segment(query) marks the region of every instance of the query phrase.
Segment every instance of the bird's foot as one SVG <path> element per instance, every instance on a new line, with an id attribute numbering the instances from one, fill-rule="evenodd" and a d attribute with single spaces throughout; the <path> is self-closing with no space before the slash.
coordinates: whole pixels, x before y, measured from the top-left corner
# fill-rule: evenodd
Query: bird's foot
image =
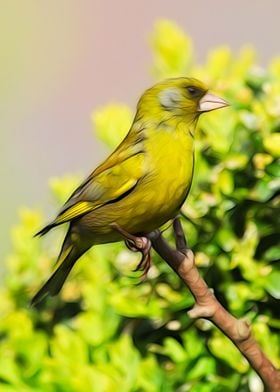
<path id="1" fill-rule="evenodd" d="M 114 222 L 111 226 L 121 234 L 124 239 L 127 248 L 134 252 L 140 252 L 142 256 L 140 261 L 134 271 L 142 271 L 141 280 L 145 280 L 151 265 L 151 257 L 150 253 L 151 247 L 151 243 L 150 239 L 144 236 L 136 236 L 129 233 Z"/>

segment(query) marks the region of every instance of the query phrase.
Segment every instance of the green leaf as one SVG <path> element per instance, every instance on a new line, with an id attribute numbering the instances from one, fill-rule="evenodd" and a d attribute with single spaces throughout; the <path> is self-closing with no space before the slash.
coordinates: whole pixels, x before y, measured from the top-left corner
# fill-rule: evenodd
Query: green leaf
<path id="1" fill-rule="evenodd" d="M 276 157 L 280 157 L 280 133 L 273 133 L 271 134 L 266 136 L 263 141 L 265 150 L 269 152 L 272 156 Z"/>
<path id="2" fill-rule="evenodd" d="M 276 161 L 266 166 L 266 171 L 267 173 L 276 177 L 280 177 L 280 159 L 277 159 Z"/>
<path id="3" fill-rule="evenodd" d="M 274 261 L 280 260 L 280 245 L 276 245 L 271 247 L 265 252 L 264 257 L 267 260 L 272 261 L 276 260 Z"/>
<path id="4" fill-rule="evenodd" d="M 109 104 L 102 108 L 93 111 L 91 115 L 92 122 L 94 126 L 95 131 L 98 137 L 107 145 L 111 147 L 116 147 L 122 140 L 128 132 L 133 119 L 133 115 L 129 107 L 123 104 Z"/>
<path id="5" fill-rule="evenodd" d="M 210 377 L 208 376 L 216 373 L 216 363 L 214 359 L 215 358 L 207 357 L 201 357 L 188 372 L 188 378 L 189 380 L 194 379 L 201 379 L 206 376 L 206 377 Z"/>
<path id="6" fill-rule="evenodd" d="M 186 75 L 190 67 L 192 60 L 192 40 L 185 34 L 183 30 L 174 23 L 168 20 L 161 20 L 156 23 L 150 40 L 153 51 L 154 59 L 153 73 L 160 79 L 179 76 Z"/>
<path id="7" fill-rule="evenodd" d="M 187 361 L 188 357 L 188 355 L 182 345 L 178 343 L 175 339 L 171 338 L 166 338 L 164 342 L 164 350 L 165 354 L 169 356 L 175 363 L 178 363 Z"/>
<path id="8" fill-rule="evenodd" d="M 269 294 L 275 298 L 278 299 L 280 299 L 280 271 L 275 271 L 277 270 L 273 271 L 266 277 L 265 282 L 265 287 Z"/>
<path id="9" fill-rule="evenodd" d="M 280 365 L 279 352 L 280 343 L 279 334 L 272 332 L 268 325 L 268 316 L 264 316 L 260 315 L 255 321 L 255 322 L 252 326 L 252 330 L 253 334 L 260 345 L 266 354 L 275 365 L 278 369 Z"/>
<path id="10" fill-rule="evenodd" d="M 208 344 L 209 348 L 213 355 L 225 362 L 231 367 L 237 371 L 241 373 L 245 373 L 248 369 L 249 366 L 247 362 L 238 350 L 230 340 L 225 336 L 221 332 L 215 331 L 213 335 L 209 340 Z"/>

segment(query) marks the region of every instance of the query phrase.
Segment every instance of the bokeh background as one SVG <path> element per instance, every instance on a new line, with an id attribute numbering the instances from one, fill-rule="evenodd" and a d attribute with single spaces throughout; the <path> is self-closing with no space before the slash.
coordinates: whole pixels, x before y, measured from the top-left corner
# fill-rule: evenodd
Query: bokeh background
<path id="1" fill-rule="evenodd" d="M 0 0 L 0 110 L 1 140 L 0 149 L 1 197 L 0 256 L 5 255 L 9 248 L 9 232 L 11 225 L 17 221 L 18 208 L 25 205 L 43 208 L 48 214 L 54 214 L 56 209 L 52 203 L 48 186 L 48 178 L 71 172 L 86 174 L 106 155 L 105 147 L 93 138 L 90 117 L 91 110 L 109 102 L 125 102 L 133 108 L 139 95 L 153 80 L 150 74 L 151 54 L 149 47 L 149 34 L 156 20 L 163 18 L 174 20 L 193 38 L 198 61 L 204 61 L 210 48 L 226 44 L 235 50 L 245 43 L 253 44 L 260 56 L 259 63 L 264 65 L 268 59 L 279 52 L 279 17 L 280 5 L 274 0 L 247 2 L 237 0 L 233 3 L 217 0 L 198 2 L 186 0 L 167 1 L 161 0 L 131 2 L 127 0 L 112 1 L 104 0 L 51 0 L 47 1 L 27 0 L 23 1 L 9 0 Z"/>
<path id="2" fill-rule="evenodd" d="M 31 297 L 51 272 L 66 228 L 58 228 L 42 239 L 32 237 L 48 218 L 53 216 L 75 186 L 120 140 L 130 123 L 139 94 L 155 80 L 172 76 L 193 75 L 208 83 L 212 89 L 231 103 L 231 107 L 202 116 L 196 131 L 195 167 L 192 191 L 182 209 L 182 223 L 200 272 L 219 300 L 232 314 L 250 321 L 254 336 L 273 363 L 279 367 L 279 329 L 280 272 L 277 268 L 280 257 L 280 196 L 280 57 L 278 51 L 278 4 L 272 1 L 237 2 L 233 4 L 219 1 L 193 3 L 189 1 L 118 2 L 98 1 L 0 1 L 0 50 L 1 192 L 1 256 L 1 272 L 5 271 L 0 287 L 0 390 L 4 392 L 54 392 L 109 392 L 119 390 L 123 392 L 264 392 L 261 381 L 231 342 L 207 320 L 191 320 L 186 313 L 193 305 L 193 298 L 180 280 L 154 252 L 152 267 L 146 280 L 139 284 L 139 277 L 133 270 L 140 256 L 127 250 L 122 242 L 96 246 L 81 258 L 58 296 L 46 299 L 35 307 L 28 306 Z M 169 242 L 173 240 L 170 226 L 164 233 Z"/>

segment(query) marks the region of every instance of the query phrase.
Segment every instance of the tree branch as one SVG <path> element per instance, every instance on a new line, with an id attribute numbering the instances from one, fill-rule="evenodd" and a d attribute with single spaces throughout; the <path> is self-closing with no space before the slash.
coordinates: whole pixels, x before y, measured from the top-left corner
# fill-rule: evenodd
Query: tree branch
<path id="1" fill-rule="evenodd" d="M 189 317 L 194 318 L 205 318 L 209 320 L 219 328 L 235 345 L 240 351 L 260 377 L 265 385 L 267 391 L 272 392 L 280 392 L 280 373 L 266 356 L 258 344 L 252 336 L 249 322 L 244 320 L 238 320 L 225 309 L 216 298 L 213 292 L 207 285 L 203 278 L 201 277 L 195 264 L 194 255 L 192 251 L 188 248 L 180 221 L 177 217 L 173 222 L 173 227 L 175 235 L 176 249 L 172 248 L 163 237 L 160 232 L 153 232 L 149 237 L 155 250 L 169 265 L 179 276 L 191 292 L 195 300 L 195 305 L 188 313 Z"/>

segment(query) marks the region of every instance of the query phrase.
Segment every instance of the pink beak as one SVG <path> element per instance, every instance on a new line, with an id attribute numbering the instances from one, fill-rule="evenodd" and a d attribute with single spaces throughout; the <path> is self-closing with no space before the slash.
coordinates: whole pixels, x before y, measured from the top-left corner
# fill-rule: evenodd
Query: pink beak
<path id="1" fill-rule="evenodd" d="M 213 93 L 208 92 L 200 99 L 198 107 L 198 112 L 206 112 L 229 106 L 229 103 L 227 102 L 223 99 L 213 94 Z"/>

